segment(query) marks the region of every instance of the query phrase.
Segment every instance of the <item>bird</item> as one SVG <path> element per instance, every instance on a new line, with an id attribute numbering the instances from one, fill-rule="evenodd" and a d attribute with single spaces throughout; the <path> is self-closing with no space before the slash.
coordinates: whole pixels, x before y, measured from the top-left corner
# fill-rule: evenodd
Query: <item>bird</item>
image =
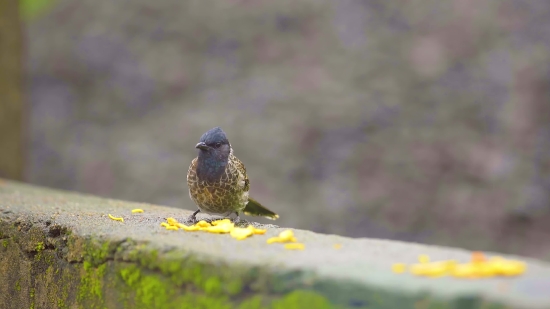
<path id="1" fill-rule="evenodd" d="M 250 182 L 248 178 L 244 164 L 235 156 L 231 145 L 224 131 L 219 127 L 215 127 L 203 134 L 195 147 L 198 151 L 198 156 L 192 160 L 187 173 L 187 182 L 189 189 L 189 196 L 198 208 L 188 219 L 195 223 L 197 214 L 201 212 L 212 215 L 228 217 L 232 214 L 237 214 L 233 222 L 239 223 L 241 211 L 246 215 L 259 216 L 274 220 L 280 217 L 276 213 L 268 209 L 249 196 Z"/>

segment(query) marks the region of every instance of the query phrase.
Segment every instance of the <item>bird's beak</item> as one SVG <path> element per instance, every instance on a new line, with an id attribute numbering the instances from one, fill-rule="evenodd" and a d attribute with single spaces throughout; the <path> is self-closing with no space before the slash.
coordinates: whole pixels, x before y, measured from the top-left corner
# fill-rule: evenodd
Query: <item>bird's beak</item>
<path id="1" fill-rule="evenodd" d="M 208 148 L 208 146 L 203 142 L 198 142 L 200 143 L 196 144 L 195 148 L 203 150 L 207 150 Z"/>

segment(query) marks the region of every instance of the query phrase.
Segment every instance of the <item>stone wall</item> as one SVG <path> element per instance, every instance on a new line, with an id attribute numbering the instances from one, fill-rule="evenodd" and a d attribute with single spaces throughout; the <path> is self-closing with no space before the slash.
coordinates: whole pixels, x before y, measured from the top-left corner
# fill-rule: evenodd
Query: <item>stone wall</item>
<path id="1" fill-rule="evenodd" d="M 322 235 L 303 230 L 294 230 L 295 236 L 306 246 L 303 251 L 286 251 L 281 244 L 267 244 L 266 239 L 279 234 L 283 229 L 269 226 L 265 235 L 255 235 L 239 242 L 228 235 L 199 232 L 169 231 L 159 225 L 167 216 L 182 220 L 192 212 L 166 207 L 104 199 L 3 181 L 0 185 L 0 304 L 3 309 L 38 308 L 163 308 L 237 308 L 241 309 L 328 308 L 410 309 L 425 308 L 482 309 L 537 309 L 550 308 L 550 264 L 520 257 L 528 266 L 526 274 L 512 278 L 470 279 L 413 277 L 409 274 L 395 274 L 390 270 L 393 263 L 416 263 L 420 254 L 427 254 L 435 260 L 452 259 L 463 263 L 470 259 L 471 251 L 373 239 L 354 239 L 333 235 Z M 125 219 L 123 223 L 109 219 L 108 213 Z M 141 208 L 145 213 L 131 214 L 133 208 Z"/>

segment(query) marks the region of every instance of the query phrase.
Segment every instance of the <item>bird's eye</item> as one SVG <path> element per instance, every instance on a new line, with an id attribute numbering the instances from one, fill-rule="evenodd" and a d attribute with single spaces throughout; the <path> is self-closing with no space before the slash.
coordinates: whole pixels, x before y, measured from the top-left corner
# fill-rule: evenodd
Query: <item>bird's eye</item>
<path id="1" fill-rule="evenodd" d="M 219 148 L 221 145 L 221 143 L 217 142 L 219 143 L 215 143 L 214 147 L 215 145 L 215 148 Z"/>

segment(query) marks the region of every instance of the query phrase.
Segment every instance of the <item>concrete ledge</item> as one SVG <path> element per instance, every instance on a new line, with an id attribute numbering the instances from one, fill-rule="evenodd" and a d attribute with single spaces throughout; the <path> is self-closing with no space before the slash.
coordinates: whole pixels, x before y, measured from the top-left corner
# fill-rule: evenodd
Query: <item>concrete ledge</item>
<path id="1" fill-rule="evenodd" d="M 272 308 L 550 308 L 550 265 L 526 258 L 529 267 L 526 275 L 511 279 L 458 280 L 451 278 L 428 279 L 394 274 L 389 269 L 393 262 L 413 263 L 419 254 L 427 254 L 436 259 L 469 260 L 470 253 L 464 250 L 372 239 L 355 239 L 296 230 L 295 235 L 307 245 L 305 251 L 286 251 L 279 245 L 266 245 L 266 239 L 279 233 L 281 229 L 271 227 L 265 235 L 257 235 L 240 242 L 227 235 L 217 235 L 198 232 L 166 231 L 158 225 L 167 217 L 184 218 L 191 212 L 172 208 L 105 199 L 40 188 L 3 180 L 0 184 L 0 304 L 5 308 Z M 107 213 L 124 217 L 124 223 L 108 219 Z M 132 208 L 143 208 L 145 213 L 131 214 Z M 335 243 L 343 244 L 339 251 L 332 248 Z"/>

